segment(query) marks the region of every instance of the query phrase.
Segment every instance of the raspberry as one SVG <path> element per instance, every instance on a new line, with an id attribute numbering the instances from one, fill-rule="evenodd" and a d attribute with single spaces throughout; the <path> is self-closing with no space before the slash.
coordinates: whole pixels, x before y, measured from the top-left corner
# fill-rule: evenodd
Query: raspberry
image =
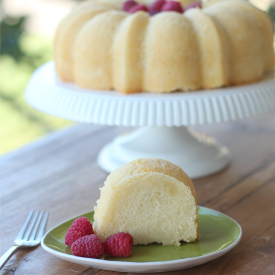
<path id="1" fill-rule="evenodd" d="M 136 5 L 132 7 L 127 11 L 130 13 L 134 13 L 140 11 L 147 11 L 148 13 L 148 9 L 145 5 L 139 4 L 137 5 Z"/>
<path id="2" fill-rule="evenodd" d="M 87 235 L 94 234 L 94 233 L 92 225 L 89 220 L 85 217 L 78 217 L 69 228 L 65 236 L 65 244 L 69 246 L 70 246 L 79 238 Z"/>
<path id="3" fill-rule="evenodd" d="M 109 237 L 103 242 L 104 250 L 105 253 L 110 256 L 121 257 L 126 257 L 130 256 L 132 252 L 131 250 L 133 246 L 133 237 L 128 233 L 121 232 Z"/>
<path id="4" fill-rule="evenodd" d="M 149 11 L 150 15 L 155 15 L 155 14 L 160 12 L 163 6 L 166 2 L 166 0 L 155 0 L 157 1 L 153 2 L 149 8 Z"/>
<path id="5" fill-rule="evenodd" d="M 73 243 L 71 247 L 72 253 L 76 256 L 92 258 L 98 258 L 102 256 L 104 252 L 104 249 L 99 237 L 95 234 L 91 234 L 80 238 L 78 239 L 74 242 Z"/>
<path id="6" fill-rule="evenodd" d="M 132 0 L 127 0 L 129 1 L 124 2 L 123 7 L 123 11 L 128 11 L 134 6 L 138 4 L 136 1 Z"/>
<path id="7" fill-rule="evenodd" d="M 180 3 L 176 1 L 171 1 L 167 2 L 163 5 L 161 10 L 162 12 L 165 11 L 173 11 L 181 13 L 185 12 L 184 11 Z"/>

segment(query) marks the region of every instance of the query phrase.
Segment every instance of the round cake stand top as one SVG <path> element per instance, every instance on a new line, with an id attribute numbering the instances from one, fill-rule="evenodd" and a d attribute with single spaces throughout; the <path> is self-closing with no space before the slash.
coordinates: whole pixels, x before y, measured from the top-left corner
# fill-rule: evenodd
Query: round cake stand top
<path id="1" fill-rule="evenodd" d="M 275 71 L 270 72 L 262 81 L 254 84 L 210 90 L 203 90 L 189 93 L 179 92 L 167 94 L 139 93 L 141 94 L 123 95 L 113 91 L 101 91 L 82 89 L 71 83 L 62 83 L 58 78 L 56 74 L 53 62 L 49 62 L 44 65 L 35 71 L 28 84 L 25 95 L 27 102 L 35 108 L 51 115 L 75 121 L 107 125 L 128 126 L 150 126 L 154 127 L 171 126 L 183 126 L 215 123 L 235 120 L 257 115 L 274 110 L 275 82 Z"/>

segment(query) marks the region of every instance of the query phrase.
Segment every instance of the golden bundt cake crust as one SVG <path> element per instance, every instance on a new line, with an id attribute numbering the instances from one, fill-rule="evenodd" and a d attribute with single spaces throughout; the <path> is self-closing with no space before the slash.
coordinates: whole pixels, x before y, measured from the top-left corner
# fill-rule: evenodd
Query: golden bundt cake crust
<path id="1" fill-rule="evenodd" d="M 94 223 L 93 227 L 96 234 L 100 237 L 102 241 L 108 237 L 119 232 L 128 232 L 134 237 L 134 244 L 148 244 L 154 242 L 161 243 L 165 245 L 180 245 L 180 241 L 192 242 L 198 239 L 197 201 L 195 189 L 192 182 L 188 176 L 183 172 L 181 168 L 167 161 L 160 159 L 150 158 L 152 159 L 139 159 L 124 165 L 109 175 L 101 191 L 101 196 L 95 208 Z"/>
<path id="2" fill-rule="evenodd" d="M 166 160 L 161 159 L 157 158 L 141 158 L 121 166 L 121 167 L 110 174 L 105 182 L 105 185 L 109 185 L 111 186 L 116 183 L 119 182 L 126 177 L 130 175 L 139 174 L 150 172 L 151 173 L 155 172 L 157 173 L 161 173 L 174 178 L 188 186 L 192 193 L 195 199 L 196 203 L 197 203 L 196 191 L 192 181 L 186 173 L 178 166 Z"/>
<path id="3" fill-rule="evenodd" d="M 82 3 L 69 14 L 60 24 L 56 32 L 54 49 L 56 70 L 61 79 L 66 82 L 73 82 L 81 87 L 89 89 L 108 90 L 114 89 L 125 94 L 144 92 L 165 93 L 176 91 L 190 91 L 202 89 L 209 89 L 232 85 L 239 85 L 259 81 L 269 71 L 273 69 L 275 64 L 273 44 L 273 26 L 268 14 L 256 8 L 247 1 L 239 0 L 225 0 L 211 1 L 202 9 L 190 9 L 183 13 L 171 12 L 162 12 L 152 16 L 142 11 L 132 14 L 122 11 L 121 6 L 125 0 L 91 0 Z M 150 4 L 153 0 L 139 0 L 140 3 Z M 181 0 L 182 5 L 190 4 L 190 0 Z"/>

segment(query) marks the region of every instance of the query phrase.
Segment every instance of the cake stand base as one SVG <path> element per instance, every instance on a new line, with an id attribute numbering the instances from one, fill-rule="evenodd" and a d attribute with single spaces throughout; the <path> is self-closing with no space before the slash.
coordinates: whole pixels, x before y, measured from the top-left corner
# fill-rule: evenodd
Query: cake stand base
<path id="1" fill-rule="evenodd" d="M 153 157 L 165 159 L 179 166 L 188 174 L 190 178 L 197 178 L 209 175 L 219 171 L 226 167 L 229 163 L 229 154 L 227 148 L 218 144 L 216 140 L 204 134 L 198 133 L 184 126 L 180 127 L 150 127 L 142 128 L 129 134 L 120 136 L 116 138 L 110 143 L 105 146 L 100 152 L 98 158 L 98 165 L 105 171 L 110 173 L 122 165 L 135 159 Z"/>

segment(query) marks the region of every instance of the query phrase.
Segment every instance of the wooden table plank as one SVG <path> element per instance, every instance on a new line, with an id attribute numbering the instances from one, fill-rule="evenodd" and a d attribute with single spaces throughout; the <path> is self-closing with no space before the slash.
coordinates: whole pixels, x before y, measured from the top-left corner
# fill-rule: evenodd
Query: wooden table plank
<path id="1" fill-rule="evenodd" d="M 241 224 L 243 231 L 243 237 L 238 246 L 225 255 L 209 263 L 183 271 L 167 272 L 167 274 L 244 274 L 275 274 L 275 172 L 275 126 L 273 113 L 242 121 L 200 126 L 195 128 L 217 138 L 223 144 L 229 148 L 232 161 L 230 166 L 217 174 L 194 181 L 197 192 L 199 204 L 221 211 L 235 219 Z M 0 196 L 1 209 L 0 222 L 0 251 L 1 255 L 9 248 L 31 209 L 46 209 L 50 211 L 48 230 L 67 219 L 92 209 L 99 197 L 99 189 L 108 175 L 97 167 L 96 160 L 97 154 L 101 148 L 118 134 L 129 130 L 129 128 L 109 127 L 96 125 L 79 124 L 65 130 L 50 135 L 36 142 L 1 157 L 0 162 L 1 169 Z M 122 273 L 94 269 L 64 261 L 54 257 L 39 248 L 29 250 L 19 251 L 2 270 L 0 274 L 81 274 L 114 275 Z"/>

